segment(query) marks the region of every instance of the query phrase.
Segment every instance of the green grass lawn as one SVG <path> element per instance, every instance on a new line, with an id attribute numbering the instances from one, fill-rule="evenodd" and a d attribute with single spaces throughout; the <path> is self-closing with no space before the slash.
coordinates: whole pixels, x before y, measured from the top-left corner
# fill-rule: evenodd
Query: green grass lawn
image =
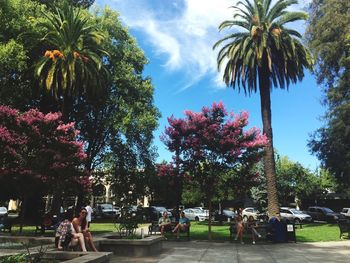
<path id="1" fill-rule="evenodd" d="M 320 224 L 315 223 L 311 224 L 303 225 L 302 229 L 297 228 L 296 230 L 297 242 L 307 242 L 330 241 L 340 241 L 339 234 L 339 230 L 338 225 L 334 224 Z M 207 222 L 191 222 L 191 231 L 190 235 L 192 240 L 208 240 L 208 229 Z M 225 240 L 229 240 L 229 227 L 227 223 L 224 223 L 224 225 L 220 226 L 216 224 L 212 226 L 212 234 L 213 240 L 223 241 Z M 92 223 L 90 227 L 93 235 L 116 231 L 114 223 Z M 35 226 L 24 226 L 22 235 L 34 236 L 35 232 Z M 14 235 L 19 235 L 19 226 L 15 225 L 12 230 Z M 54 236 L 54 231 L 48 231 L 44 236 Z M 245 241 L 249 242 L 251 238 L 249 234 L 244 236 Z M 169 233 L 169 238 L 172 234 Z"/>
<path id="2" fill-rule="evenodd" d="M 339 229 L 338 225 L 334 224 L 321 224 L 312 223 L 314 224 L 303 225 L 303 229 L 297 228 L 296 233 L 297 242 L 307 242 L 330 241 L 340 241 L 339 234 Z M 198 240 L 208 240 L 208 227 L 206 222 L 191 222 L 191 239 Z M 213 240 L 229 240 L 229 227 L 227 223 L 222 226 L 216 225 L 212 226 L 212 234 Z M 251 241 L 251 236 L 247 234 L 244 235 L 244 240 L 248 242 Z"/>

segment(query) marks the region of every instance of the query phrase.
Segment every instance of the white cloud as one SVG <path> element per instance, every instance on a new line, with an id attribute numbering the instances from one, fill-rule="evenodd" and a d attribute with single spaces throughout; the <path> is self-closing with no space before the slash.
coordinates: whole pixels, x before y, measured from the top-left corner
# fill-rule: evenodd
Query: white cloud
<path id="1" fill-rule="evenodd" d="M 218 25 L 223 21 L 232 18 L 233 9 L 228 8 L 238 1 L 234 0 L 175 0 L 171 1 L 149 0 L 112 0 L 109 4 L 118 10 L 124 22 L 131 28 L 139 31 L 145 34 L 146 41 L 151 44 L 156 55 L 165 55 L 166 60 L 163 66 L 170 71 L 179 71 L 183 72 L 184 79 L 180 82 L 186 83 L 180 87 L 180 90 L 184 90 L 199 81 L 205 76 L 209 75 L 212 76 L 212 84 L 219 88 L 224 86 L 222 82 L 222 77 L 217 71 L 217 65 L 216 61 L 217 51 L 212 50 L 213 44 L 225 34 L 218 34 Z M 307 0 L 297 7 L 299 8 L 312 0 Z"/>

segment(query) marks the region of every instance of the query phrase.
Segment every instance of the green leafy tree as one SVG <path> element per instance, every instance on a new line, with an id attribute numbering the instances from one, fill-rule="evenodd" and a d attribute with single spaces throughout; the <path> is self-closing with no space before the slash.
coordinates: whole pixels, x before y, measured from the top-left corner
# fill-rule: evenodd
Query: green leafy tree
<path id="1" fill-rule="evenodd" d="M 32 36 L 39 34 L 40 31 L 36 24 L 41 14 L 45 10 L 45 6 L 39 4 L 31 1 L 19 0 L 7 0 L 5 1 L 0 1 L 0 22 L 1 20 L 0 34 L 0 103 L 14 107 L 24 111 L 35 105 L 35 101 L 32 100 L 33 96 L 33 75 L 31 71 L 32 62 L 38 60 L 40 56 L 39 51 L 34 47 L 38 45 L 39 39 Z"/>
<path id="2" fill-rule="evenodd" d="M 310 5 L 309 11 L 310 15 L 307 32 L 308 42 L 317 59 L 316 75 L 319 83 L 324 87 L 325 95 L 323 103 L 327 108 L 324 118 L 324 125 L 316 131 L 311 137 L 309 144 L 310 149 L 321 161 L 323 166 L 331 172 L 336 178 L 338 183 L 343 185 L 342 191 L 350 188 L 350 125 L 349 121 L 350 115 L 350 94 L 349 90 L 350 82 L 350 54 L 348 38 L 350 30 L 350 5 L 349 1 L 343 0 L 339 1 L 331 0 L 320 1 L 314 0 Z"/>
<path id="3" fill-rule="evenodd" d="M 312 60 L 308 50 L 300 43 L 301 36 L 296 30 L 288 28 L 287 24 L 294 21 L 307 19 L 307 14 L 303 12 L 294 12 L 285 10 L 298 1 L 286 0 L 277 1 L 273 6 L 271 0 L 239 1 L 238 6 L 233 6 L 235 13 L 232 20 L 225 21 L 218 27 L 221 30 L 238 26 L 242 31 L 232 32 L 215 44 L 214 48 L 222 46 L 218 54 L 218 64 L 219 68 L 225 63 L 224 80 L 227 85 L 240 90 L 242 85 L 245 93 L 251 93 L 259 91 L 261 103 L 261 110 L 263 125 L 263 132 L 267 137 L 269 142 L 266 148 L 264 159 L 264 168 L 267 179 L 268 210 L 271 215 L 278 213 L 279 209 L 276 185 L 275 163 L 273 149 L 273 138 L 271 120 L 271 105 L 270 92 L 273 85 L 282 89 L 287 88 L 290 83 L 295 83 L 303 78 L 305 69 L 310 69 L 312 65 Z"/>

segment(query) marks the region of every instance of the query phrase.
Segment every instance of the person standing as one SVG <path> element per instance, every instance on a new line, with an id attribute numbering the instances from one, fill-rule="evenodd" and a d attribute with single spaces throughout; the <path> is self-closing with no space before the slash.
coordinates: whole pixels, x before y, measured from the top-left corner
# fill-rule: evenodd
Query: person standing
<path id="1" fill-rule="evenodd" d="M 90 228 L 90 224 L 92 220 L 92 216 L 93 210 L 90 205 L 87 205 L 85 208 L 87 212 L 86 221 L 87 219 L 87 227 Z"/>

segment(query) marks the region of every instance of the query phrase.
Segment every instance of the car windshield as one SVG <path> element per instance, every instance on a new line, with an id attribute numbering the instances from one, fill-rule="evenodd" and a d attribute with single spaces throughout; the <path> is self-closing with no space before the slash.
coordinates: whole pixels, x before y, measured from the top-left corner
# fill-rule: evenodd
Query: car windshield
<path id="1" fill-rule="evenodd" d="M 327 213 L 334 213 L 334 211 L 328 208 L 324 208 L 324 211 Z"/>
<path id="2" fill-rule="evenodd" d="M 192 209 L 194 213 L 203 213 L 203 211 L 199 209 Z"/>
<path id="3" fill-rule="evenodd" d="M 110 204 L 103 204 L 101 205 L 102 209 L 113 209 L 113 206 Z"/>
<path id="4" fill-rule="evenodd" d="M 223 210 L 224 213 L 229 214 L 235 214 L 233 211 L 229 210 Z"/>
<path id="5" fill-rule="evenodd" d="M 0 212 L 7 212 L 7 209 L 4 207 L 0 207 Z"/>
<path id="6" fill-rule="evenodd" d="M 305 214 L 301 211 L 296 209 L 290 209 L 290 211 L 294 214 Z"/>
<path id="7" fill-rule="evenodd" d="M 164 207 L 155 207 L 156 210 L 160 212 L 167 212 L 167 209 Z"/>

